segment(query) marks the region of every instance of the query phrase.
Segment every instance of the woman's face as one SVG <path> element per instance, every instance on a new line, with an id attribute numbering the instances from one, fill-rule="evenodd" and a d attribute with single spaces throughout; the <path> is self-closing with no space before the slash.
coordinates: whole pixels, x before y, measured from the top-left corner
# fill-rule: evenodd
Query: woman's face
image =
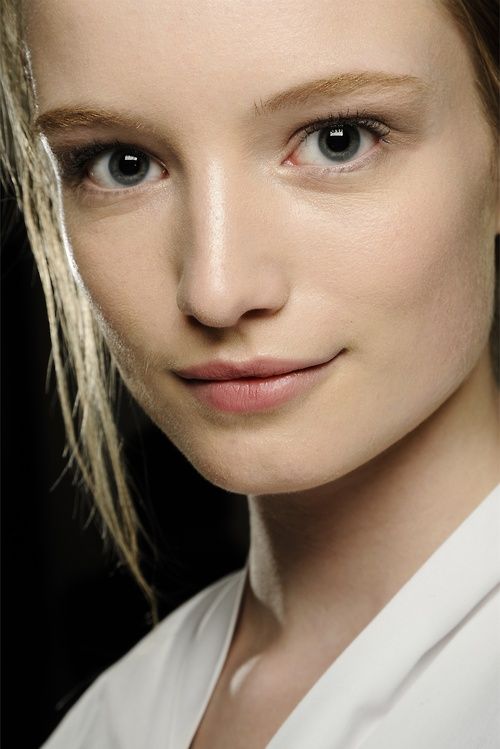
<path id="1" fill-rule="evenodd" d="M 330 0 L 271 2 L 267 0 L 209 2 L 109 0 L 102 2 L 34 0 L 28 4 L 28 37 L 40 113 L 50 149 L 69 174 L 61 186 L 69 250 L 128 388 L 153 420 L 207 479 L 231 491 L 256 494 L 301 490 L 329 482 L 364 464 L 422 423 L 460 386 L 487 348 L 494 282 L 495 188 L 490 176 L 491 136 L 477 101 L 467 47 L 435 0 L 407 0 L 402 14 L 400 0 L 355 0 L 341 5 Z M 279 381 L 270 400 L 264 395 L 272 385 L 217 384 L 197 390 L 175 372 L 213 361 L 293 360 L 291 367 L 328 361 L 342 350 L 341 355 L 308 377 L 303 373 L 287 379 L 301 385 L 286 397 Z M 88 162 L 78 184 L 63 153 L 94 141 L 129 145 L 128 152 L 113 145 Z M 132 123 L 66 117 L 65 126 L 48 112 L 59 108 L 100 110 L 132 119 Z M 313 94 L 274 98 L 315 79 L 330 79 Z M 345 121 L 304 133 L 313 120 L 330 121 L 340 116 Z M 383 76 L 399 81 L 361 85 L 363 78 Z M 364 124 L 345 122 L 346 116 L 360 117 Z"/>

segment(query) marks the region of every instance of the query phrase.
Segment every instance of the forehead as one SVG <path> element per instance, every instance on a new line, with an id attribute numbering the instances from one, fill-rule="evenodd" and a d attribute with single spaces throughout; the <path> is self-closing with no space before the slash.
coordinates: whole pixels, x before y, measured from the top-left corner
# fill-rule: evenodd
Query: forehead
<path id="1" fill-rule="evenodd" d="M 27 36 L 41 109 L 62 105 L 80 98 L 109 104 L 128 102 L 136 111 L 155 102 L 159 110 L 186 111 L 191 107 L 207 112 L 214 107 L 218 114 L 239 107 L 247 109 L 250 103 L 279 89 L 283 83 L 294 84 L 313 73 L 331 75 L 348 70 L 378 70 L 421 77 L 437 90 L 445 88 L 461 66 L 468 65 L 466 52 L 455 28 L 439 9 L 438 0 L 405 0 L 403 14 L 400 0 L 351 0 L 347 4 L 330 0 L 272 0 L 147 0 L 85 0 L 31 0 L 26 6 Z"/>

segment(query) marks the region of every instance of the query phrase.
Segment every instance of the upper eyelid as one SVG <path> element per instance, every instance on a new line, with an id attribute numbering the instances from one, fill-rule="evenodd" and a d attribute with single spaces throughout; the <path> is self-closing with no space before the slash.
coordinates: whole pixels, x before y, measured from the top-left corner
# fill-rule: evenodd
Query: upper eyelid
<path id="1" fill-rule="evenodd" d="M 138 152 L 156 161 L 166 168 L 162 162 L 162 158 L 157 155 L 150 150 L 139 145 L 131 141 L 114 139 L 106 140 L 95 140 L 81 146 L 61 147 L 52 149 L 57 160 L 64 166 L 70 166 L 72 162 L 78 160 L 85 155 L 85 151 L 91 153 L 91 149 L 98 149 L 98 152 L 90 155 L 88 161 L 94 161 L 98 158 L 110 153 L 118 149 L 130 149 Z"/>
<path id="2" fill-rule="evenodd" d="M 91 147 L 94 144 L 107 145 L 110 150 L 114 147 L 127 147 L 134 148 L 162 163 L 162 157 L 152 148 L 143 146 L 133 139 L 105 136 L 101 138 L 89 138 L 88 142 L 81 145 L 69 144 L 65 146 L 54 144 L 48 146 L 56 157 L 60 160 Z M 294 138 L 308 127 L 320 122 L 326 126 L 330 122 L 362 119 L 376 121 L 387 127 L 391 127 L 386 118 L 373 111 L 372 108 L 356 109 L 352 111 L 348 108 L 336 113 L 330 113 L 313 118 L 309 117 L 298 126 L 289 131 L 286 137 L 286 143 Z M 167 151 L 174 151 L 173 146 L 163 141 L 163 144 Z"/>
<path id="3" fill-rule="evenodd" d="M 392 129 L 383 122 L 371 117 L 360 117 L 355 116 L 351 117 L 337 117 L 329 118 L 325 120 L 321 119 L 315 121 L 309 125 L 306 125 L 298 134 L 300 137 L 299 144 L 305 140 L 309 135 L 328 127 L 334 127 L 339 124 L 351 124 L 362 129 L 369 131 L 373 134 L 377 134 L 381 138 L 385 137 L 391 133 Z"/>
<path id="4" fill-rule="evenodd" d="M 142 155 L 145 156 L 154 161 L 160 166 L 165 169 L 167 169 L 161 158 L 155 155 L 148 150 L 140 147 L 132 143 L 122 142 L 119 145 L 109 146 L 102 149 L 99 153 L 95 155 L 91 162 L 95 162 L 98 158 L 112 154 L 115 150 L 122 149 L 126 151 L 128 149 L 138 152 Z"/>

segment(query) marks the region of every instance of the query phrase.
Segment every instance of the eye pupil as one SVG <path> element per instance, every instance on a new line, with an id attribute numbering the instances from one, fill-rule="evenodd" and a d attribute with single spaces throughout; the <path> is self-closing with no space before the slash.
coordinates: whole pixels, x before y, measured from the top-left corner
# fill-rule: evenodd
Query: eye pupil
<path id="1" fill-rule="evenodd" d="M 319 137 L 319 144 L 323 153 L 327 156 L 335 155 L 337 158 L 341 156 L 344 161 L 350 158 L 355 154 L 360 142 L 360 137 L 356 128 L 351 125 L 344 125 L 337 127 L 329 127 L 324 129 L 324 134 Z"/>
<path id="2" fill-rule="evenodd" d="M 139 162 L 138 157 L 133 155 L 124 155 L 120 160 L 119 164 L 121 171 L 125 174 L 130 175 L 134 175 L 138 172 Z"/>
<path id="3" fill-rule="evenodd" d="M 331 150 L 336 151 L 343 151 L 347 147 L 349 143 L 349 139 L 348 135 L 343 127 L 341 128 L 331 129 L 329 133 L 328 140 L 328 146 Z"/>
<path id="4" fill-rule="evenodd" d="M 144 176 L 148 170 L 148 160 L 146 156 L 142 154 L 137 154 L 130 150 L 123 150 L 115 152 L 110 159 L 109 164 L 109 170 L 114 180 L 120 181 L 125 184 L 129 184 Z"/>

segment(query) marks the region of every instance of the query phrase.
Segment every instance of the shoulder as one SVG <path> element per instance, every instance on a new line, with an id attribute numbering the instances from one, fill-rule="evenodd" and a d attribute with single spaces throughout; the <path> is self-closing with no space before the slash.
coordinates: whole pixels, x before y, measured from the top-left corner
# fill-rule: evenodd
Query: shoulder
<path id="1" fill-rule="evenodd" d="M 116 746 L 122 746 L 122 736 L 145 736 L 150 729 L 158 694 L 167 699 L 175 691 L 176 677 L 195 633 L 199 631 L 210 610 L 234 589 L 243 574 L 243 570 L 238 570 L 211 584 L 173 611 L 121 658 L 101 674 L 68 712 L 40 749 L 105 749 Z"/>

